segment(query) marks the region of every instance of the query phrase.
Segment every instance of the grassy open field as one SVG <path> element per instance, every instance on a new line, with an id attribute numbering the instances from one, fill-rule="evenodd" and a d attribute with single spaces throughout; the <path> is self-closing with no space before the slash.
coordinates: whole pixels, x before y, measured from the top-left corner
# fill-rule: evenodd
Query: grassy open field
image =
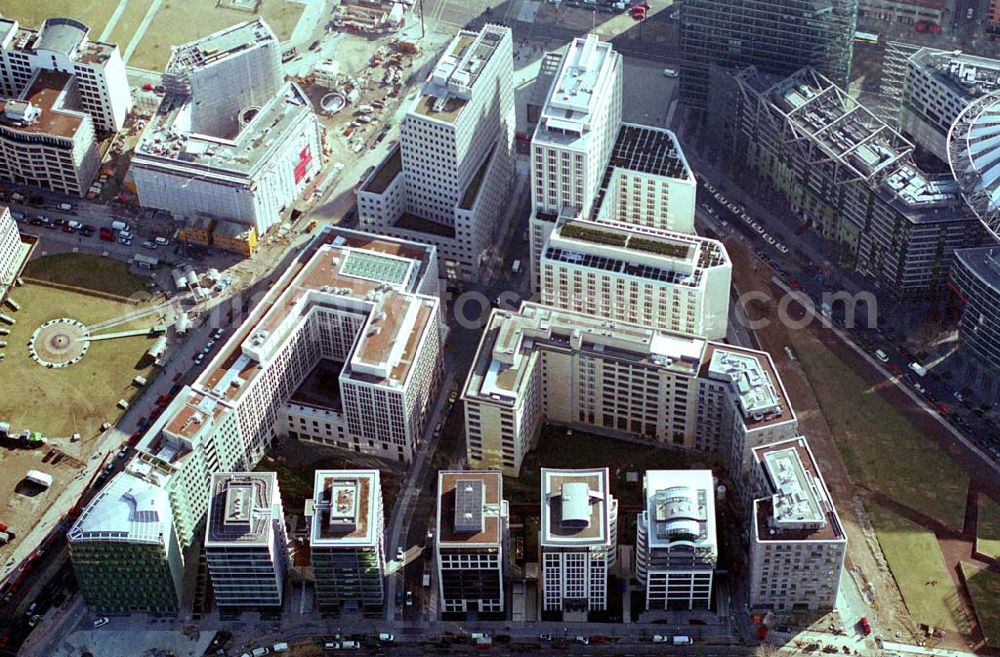
<path id="1" fill-rule="evenodd" d="M 136 67 L 157 71 L 162 70 L 170 55 L 170 46 L 181 44 L 212 33 L 232 25 L 253 19 L 254 15 L 246 12 L 229 8 L 217 7 L 215 0 L 164 0 L 128 64 Z M 260 14 L 272 28 L 281 41 L 289 38 L 304 8 L 301 4 L 280 0 L 263 0 L 260 6 Z"/>
<path id="2" fill-rule="evenodd" d="M 69 317 L 88 323 L 111 319 L 137 307 L 122 302 L 85 293 L 30 284 L 14 289 L 13 296 L 22 308 L 12 315 L 16 320 L 7 339 L 6 357 L 0 365 L 0 418 L 11 422 L 13 430 L 32 429 L 50 436 L 66 436 L 79 431 L 84 437 L 95 434 L 101 423 L 117 416 L 116 401 L 121 398 L 131 398 L 137 390 L 130 383 L 136 375 L 151 376 L 153 366 L 142 359 L 152 340 L 144 336 L 92 342 L 88 351 L 79 363 L 61 369 L 45 369 L 30 359 L 27 345 L 33 332 L 43 321 L 60 317 Z M 94 273 L 92 281 L 78 280 L 84 288 L 122 292 L 143 290 L 146 279 L 128 273 L 123 263 L 88 255 L 68 254 L 39 259 L 30 263 L 27 270 L 34 277 L 46 277 L 49 272 L 56 280 L 73 281 L 72 272 Z M 137 320 L 112 330 L 150 326 L 152 320 Z M 117 270 L 120 276 L 116 279 L 112 273 Z"/>
<path id="3" fill-rule="evenodd" d="M 936 443 L 917 428 L 895 407 L 883 399 L 873 387 L 843 364 L 830 350 L 807 331 L 790 331 L 794 351 L 813 388 L 824 416 L 832 431 L 839 449 L 855 483 L 879 492 L 898 502 L 954 528 L 962 528 L 969 476 L 947 455 L 941 452 Z"/>
<path id="4" fill-rule="evenodd" d="M 936 538 L 932 532 L 928 531 L 904 518 L 875 504 L 868 504 L 866 509 L 878 536 L 879 543 L 895 578 L 913 621 L 952 631 L 968 631 L 953 580 L 946 566 Z"/>
<path id="5" fill-rule="evenodd" d="M 128 0 L 128 4 L 118 19 L 107 40 L 108 42 L 117 44 L 123 53 L 130 42 L 132 38 L 149 9 L 153 5 L 153 0 Z"/>
<path id="6" fill-rule="evenodd" d="M 90 26 L 90 39 L 97 39 L 104 28 L 117 5 L 117 0 L 45 0 L 41 3 L 37 0 L 4 0 L 0 5 L 0 11 L 4 17 L 17 19 L 25 27 L 38 28 L 46 18 L 64 16 L 73 18 Z"/>
<path id="7" fill-rule="evenodd" d="M 622 505 L 639 505 L 642 495 L 642 472 L 654 469 L 710 469 L 718 460 L 714 455 L 691 452 L 687 453 L 613 439 L 574 431 L 573 436 L 567 436 L 564 428 L 544 425 L 536 449 L 526 454 L 519 478 L 504 477 L 504 497 L 512 503 L 537 502 L 540 488 L 540 467 L 561 468 L 581 468 L 608 467 L 610 471 L 612 492 Z M 638 472 L 638 482 L 626 482 L 626 471 Z"/>
<path id="8" fill-rule="evenodd" d="M 25 268 L 23 277 L 34 278 L 116 296 L 124 300 L 135 294 L 144 292 L 148 283 L 148 279 L 130 272 L 125 262 L 113 259 L 70 253 L 52 255 L 30 261 Z"/>
<path id="9" fill-rule="evenodd" d="M 978 620 L 988 645 L 993 646 L 1000 644 L 1000 575 L 963 561 L 962 568 L 969 592 L 972 598 Z"/>
<path id="10" fill-rule="evenodd" d="M 977 549 L 980 553 L 996 559 L 1000 559 L 1000 505 L 984 494 L 979 494 L 979 501 Z"/>

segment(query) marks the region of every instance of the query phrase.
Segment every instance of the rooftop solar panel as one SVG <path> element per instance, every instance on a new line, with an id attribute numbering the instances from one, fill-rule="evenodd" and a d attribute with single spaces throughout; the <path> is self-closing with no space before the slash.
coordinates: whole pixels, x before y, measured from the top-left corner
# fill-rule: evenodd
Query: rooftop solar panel
<path id="1" fill-rule="evenodd" d="M 461 533 L 478 533 L 483 531 L 484 486 L 482 480 L 458 480 L 455 491 L 455 516 L 454 521 L 455 531 Z"/>

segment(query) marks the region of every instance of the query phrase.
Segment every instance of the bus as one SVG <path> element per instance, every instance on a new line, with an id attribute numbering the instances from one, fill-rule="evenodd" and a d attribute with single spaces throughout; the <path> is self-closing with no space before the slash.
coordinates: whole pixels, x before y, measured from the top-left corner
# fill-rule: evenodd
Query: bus
<path id="1" fill-rule="evenodd" d="M 869 33 L 861 31 L 856 31 L 854 37 L 855 42 L 861 43 L 876 44 L 879 42 L 879 35 L 874 33 Z"/>

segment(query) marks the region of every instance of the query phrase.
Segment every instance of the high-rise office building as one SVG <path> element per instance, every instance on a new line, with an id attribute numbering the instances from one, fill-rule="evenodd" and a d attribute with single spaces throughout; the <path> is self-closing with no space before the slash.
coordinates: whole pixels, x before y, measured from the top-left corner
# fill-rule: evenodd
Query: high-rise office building
<path id="1" fill-rule="evenodd" d="M 32 80 L 39 71 L 60 72 L 75 80 L 77 109 L 91 117 L 95 131 L 116 132 L 121 129 L 133 104 L 125 68 L 117 45 L 88 40 L 89 26 L 70 18 L 50 18 L 44 21 L 40 31 L 22 27 L 15 20 L 0 17 L 0 97 L 16 98 L 31 85 Z"/>
<path id="2" fill-rule="evenodd" d="M 442 370 L 442 335 L 434 248 L 329 226 L 296 255 L 263 298 L 189 387 L 182 389 L 140 439 L 128 470 L 167 489 L 180 544 L 189 545 L 207 510 L 210 493 L 209 481 L 214 472 L 248 471 L 254 467 L 277 435 L 408 463 L 429 422 L 432 396 Z"/>
<path id="3" fill-rule="evenodd" d="M 438 500 L 436 526 L 435 559 L 442 614 L 482 613 L 501 614 L 505 609 L 504 583 L 507 571 L 508 515 L 507 501 L 503 499 L 503 483 L 500 471 L 460 470 L 438 472 Z"/>
<path id="4" fill-rule="evenodd" d="M 763 72 L 786 76 L 805 66 L 811 66 L 845 89 L 851 69 L 858 0 L 686 0 L 681 4 L 680 27 L 680 97 L 683 104 L 703 111 L 708 103 L 709 67 L 715 65 L 725 69 L 744 68 L 751 65 Z"/>
<path id="5" fill-rule="evenodd" d="M 644 474 L 645 509 L 637 517 L 635 566 L 636 578 L 645 589 L 645 609 L 650 610 L 708 608 L 711 603 L 714 572 L 718 562 L 718 545 L 716 530 L 714 479 L 711 470 L 650 470 Z"/>
<path id="6" fill-rule="evenodd" d="M 674 333 L 525 302 L 517 312 L 495 310 L 488 321 L 461 397 L 464 403 L 468 462 L 473 467 L 500 467 L 507 476 L 517 476 L 525 455 L 535 444 L 543 422 L 656 445 L 723 453 L 734 477 L 748 468 L 751 447 L 796 435 L 797 421 L 770 355 L 762 352 L 714 342 L 684 334 Z"/>
<path id="7" fill-rule="evenodd" d="M 961 250 L 955 252 L 955 261 L 950 274 L 950 285 L 960 303 L 959 344 L 972 361 L 995 373 L 1000 374 L 1000 246 L 993 246 Z"/>
<path id="8" fill-rule="evenodd" d="M 757 447 L 753 450 L 754 466 L 750 474 L 753 497 L 750 524 L 749 584 L 750 607 L 757 610 L 830 609 L 836 605 L 847 540 L 840 520 L 818 466 L 805 438 L 797 438 Z"/>
<path id="9" fill-rule="evenodd" d="M 542 608 L 543 612 L 562 612 L 565 617 L 577 613 L 583 621 L 588 612 L 606 610 L 608 601 L 608 571 L 617 559 L 617 501 L 610 492 L 610 479 L 608 468 L 580 470 L 541 468 L 541 516 L 539 534 L 539 544 L 541 564 Z"/>
<path id="10" fill-rule="evenodd" d="M 708 114 L 709 131 L 732 165 L 762 176 L 787 199 L 790 209 L 825 237 L 840 243 L 842 258 L 888 293 L 902 297 L 921 297 L 944 287 L 955 249 L 979 246 L 984 235 L 978 220 L 962 198 L 958 184 L 951 174 L 926 172 L 913 160 L 913 144 L 819 72 L 807 67 L 784 79 L 750 69 L 714 76 L 711 87 L 713 98 Z"/>
<path id="11" fill-rule="evenodd" d="M 195 223 L 209 219 L 245 227 L 260 237 L 280 221 L 282 212 L 289 207 L 322 169 L 322 132 L 308 96 L 293 82 L 284 83 L 278 39 L 263 20 L 259 19 L 233 26 L 174 49 L 163 78 L 167 94 L 136 147 L 130 166 L 141 205 L 170 211 L 176 218 Z"/>
<path id="12" fill-rule="evenodd" d="M 287 537 L 277 475 L 273 472 L 242 472 L 238 473 L 214 473 L 212 477 L 204 548 L 214 596 L 217 606 L 225 608 L 252 608 L 281 607 L 288 565 Z"/>
<path id="13" fill-rule="evenodd" d="M 191 132 L 218 137 L 230 137 L 239 132 L 247 110 L 262 107 L 271 101 L 285 84 L 281 63 L 280 42 L 266 22 L 259 17 L 253 21 L 237 24 L 173 48 L 163 75 L 163 83 L 167 95 L 181 99 L 193 99 L 186 116 Z"/>
<path id="14" fill-rule="evenodd" d="M 85 602 L 92 611 L 100 613 L 158 612 L 177 612 L 180 603 L 183 579 L 182 560 L 176 539 L 167 491 L 124 472 L 116 476 L 101 489 L 85 508 L 67 534 L 72 564 Z"/>
<path id="15" fill-rule="evenodd" d="M 84 197 L 98 171 L 100 159 L 92 116 L 80 110 L 80 85 L 74 77 L 64 72 L 40 69 L 35 71 L 24 88 L 16 98 L 0 99 L 0 179 L 48 189 L 70 195 Z"/>
<path id="16" fill-rule="evenodd" d="M 622 107 L 622 59 L 609 42 L 602 42 L 595 33 L 583 38 L 576 38 L 567 47 L 541 112 L 531 145 L 532 157 L 532 201 L 535 209 L 556 214 L 585 214 L 593 204 L 613 148 L 621 121 Z"/>
<path id="17" fill-rule="evenodd" d="M 529 225 L 532 289 L 539 291 L 539 258 L 556 223 L 573 219 L 620 222 L 684 233 L 694 233 L 695 180 L 675 135 L 671 131 L 621 122 L 622 57 L 594 34 L 571 41 L 553 73 L 545 102 L 540 107 L 531 145 L 532 209 Z"/>
<path id="18" fill-rule="evenodd" d="M 15 279 L 21 272 L 29 254 L 30 246 L 22 242 L 19 228 L 7 206 L 0 205 L 0 303 L 5 299 L 8 292 L 14 284 Z"/>
<path id="19" fill-rule="evenodd" d="M 712 339 L 724 339 L 727 331 L 732 264 L 722 243 L 699 236 L 661 230 L 628 223 L 560 220 L 549 235 L 539 260 L 541 303 L 554 308 L 577 311 L 596 317 L 636 324 L 656 329 L 697 335 Z"/>
<path id="20" fill-rule="evenodd" d="M 962 111 L 975 99 L 1000 89 L 1000 60 L 986 58 L 954 51 L 943 51 L 930 48 L 922 48 L 907 59 L 899 120 L 900 130 L 911 137 L 917 145 L 928 150 L 944 162 L 948 161 L 947 143 L 949 131 Z"/>
<path id="21" fill-rule="evenodd" d="M 306 515 L 311 518 L 310 533 L 311 560 L 315 577 L 316 597 L 319 608 L 324 611 L 352 609 L 368 613 L 379 612 L 384 602 L 385 547 L 384 540 L 384 513 L 379 470 L 317 470 L 314 476 L 314 495 L 306 504 Z"/>
<path id="22" fill-rule="evenodd" d="M 453 38 L 406 112 L 400 127 L 400 144 L 378 165 L 357 192 L 360 227 L 370 230 L 437 246 L 442 276 L 450 280 L 475 278 L 500 234 L 500 223 L 508 207 L 514 175 L 513 143 L 515 124 L 512 41 L 510 28 L 488 24 L 478 32 L 462 30 Z"/>

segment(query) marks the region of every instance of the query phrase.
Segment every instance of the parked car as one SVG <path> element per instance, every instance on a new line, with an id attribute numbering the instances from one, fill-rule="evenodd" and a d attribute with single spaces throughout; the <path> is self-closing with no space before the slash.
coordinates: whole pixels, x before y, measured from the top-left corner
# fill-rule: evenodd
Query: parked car
<path id="1" fill-rule="evenodd" d="M 155 250 L 158 248 L 156 243 L 148 240 L 143 242 L 142 247 L 151 250 Z"/>
<path id="2" fill-rule="evenodd" d="M 106 617 L 101 617 L 93 621 L 92 625 L 95 629 L 103 626 L 109 623 L 109 619 Z"/>
<path id="3" fill-rule="evenodd" d="M 154 240 L 157 245 L 163 246 L 167 246 L 170 244 L 170 240 L 164 237 L 160 236 L 156 236 Z"/>
<path id="4" fill-rule="evenodd" d="M 884 363 L 888 363 L 889 359 L 888 355 L 881 349 L 877 349 L 874 354 L 876 358 L 880 361 Z"/>

